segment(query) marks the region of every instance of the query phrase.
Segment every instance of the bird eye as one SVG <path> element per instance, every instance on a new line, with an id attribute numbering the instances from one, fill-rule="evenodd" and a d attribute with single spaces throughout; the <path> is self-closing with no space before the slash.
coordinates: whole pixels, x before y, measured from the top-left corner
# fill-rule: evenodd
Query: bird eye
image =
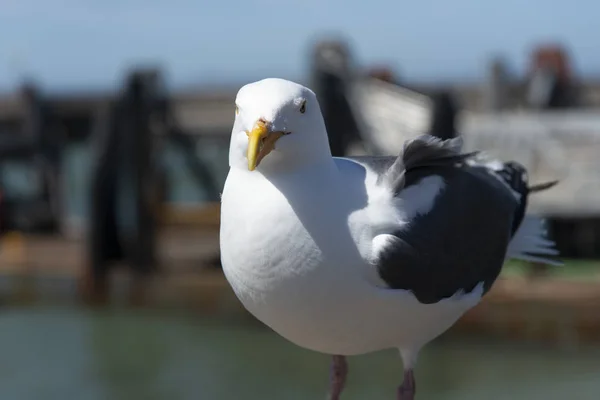
<path id="1" fill-rule="evenodd" d="M 301 104 L 300 109 L 299 108 L 300 113 L 304 114 L 306 110 L 306 100 L 303 100 Z"/>
<path id="2" fill-rule="evenodd" d="M 235 108 L 235 114 L 238 115 L 239 113 L 239 109 L 237 105 Z"/>

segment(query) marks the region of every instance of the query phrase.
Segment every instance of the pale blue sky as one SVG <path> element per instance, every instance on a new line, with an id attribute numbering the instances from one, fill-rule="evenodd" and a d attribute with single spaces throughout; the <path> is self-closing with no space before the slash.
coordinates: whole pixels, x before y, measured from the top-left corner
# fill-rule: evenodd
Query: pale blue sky
<path id="1" fill-rule="evenodd" d="M 306 75 L 308 64 L 307 54 L 312 39 L 331 32 L 340 33 L 352 41 L 354 54 L 361 65 L 389 64 L 409 80 L 474 80 L 482 77 L 487 56 L 498 53 L 505 55 L 514 71 L 524 70 L 531 47 L 538 42 L 557 41 L 568 45 L 576 72 L 586 75 L 600 75 L 600 3 L 590 0 L 508 0 L 496 1 L 474 0 L 370 0 L 366 1 L 342 0 L 168 0 L 0 0 L 0 88 L 11 87 L 21 76 L 30 75 L 51 89 L 101 87 L 118 83 L 126 67 L 137 62 L 157 62 L 164 66 L 170 80 L 175 85 L 237 83 L 268 76 L 277 76 L 302 80 Z"/>

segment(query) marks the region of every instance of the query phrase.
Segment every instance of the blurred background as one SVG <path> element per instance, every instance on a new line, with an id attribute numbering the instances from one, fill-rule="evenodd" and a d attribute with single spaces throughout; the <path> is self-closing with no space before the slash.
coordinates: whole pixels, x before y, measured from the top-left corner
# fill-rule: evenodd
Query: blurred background
<path id="1" fill-rule="evenodd" d="M 205 3 L 189 0 L 151 1 L 0 0 L 0 355 L 0 399 L 306 399 L 326 396 L 329 357 L 296 348 L 261 325 L 244 311 L 221 274 L 218 243 L 219 195 L 228 171 L 228 147 L 236 91 L 245 83 L 267 77 L 282 77 L 308 85 L 317 93 L 326 120 L 333 154 L 397 154 L 406 139 L 425 132 L 447 138 L 461 135 L 468 149 L 482 149 L 498 157 L 518 160 L 528 168 L 533 183 L 560 178 L 560 185 L 531 199 L 530 212 L 543 215 L 567 265 L 554 269 L 526 263 L 508 263 L 491 293 L 444 335 L 424 349 L 417 368 L 420 399 L 599 399 L 600 395 L 600 59 L 596 26 L 600 5 L 590 1 L 504 1 L 400 2 L 377 0 L 352 4 L 341 0 L 291 2 L 256 0 Z M 403 373 L 400 359 L 393 351 L 351 358 L 351 376 L 345 399 L 392 398 Z"/>

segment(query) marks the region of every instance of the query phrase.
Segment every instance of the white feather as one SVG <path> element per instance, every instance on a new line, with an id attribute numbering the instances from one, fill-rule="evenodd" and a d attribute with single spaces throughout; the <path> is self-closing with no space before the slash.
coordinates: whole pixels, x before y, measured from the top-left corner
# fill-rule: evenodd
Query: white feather
<path id="1" fill-rule="evenodd" d="M 544 226 L 544 220 L 538 216 L 526 215 L 510 243 L 507 250 L 507 259 L 513 258 L 528 261 L 539 262 L 552 265 L 560 266 L 564 263 L 546 256 L 554 256 L 559 254 L 558 250 L 554 247 L 556 243 L 546 238 L 546 230 Z"/>

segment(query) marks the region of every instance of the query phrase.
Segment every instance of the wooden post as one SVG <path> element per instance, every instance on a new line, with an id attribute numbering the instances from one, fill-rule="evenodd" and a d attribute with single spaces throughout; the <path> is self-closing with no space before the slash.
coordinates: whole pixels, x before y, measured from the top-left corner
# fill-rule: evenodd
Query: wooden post
<path id="1" fill-rule="evenodd" d="M 431 124 L 429 131 L 430 134 L 444 140 L 453 138 L 457 136 L 455 121 L 457 109 L 453 96 L 449 90 L 441 90 L 431 96 L 433 104 Z"/>
<path id="2" fill-rule="evenodd" d="M 131 302 L 139 305 L 145 301 L 145 283 L 157 267 L 156 258 L 156 208 L 152 197 L 157 185 L 155 162 L 152 156 L 155 139 L 151 129 L 151 119 L 159 106 L 162 87 L 158 71 L 137 70 L 128 75 L 121 96 L 113 106 L 100 116 L 96 131 L 97 151 L 92 183 L 89 241 L 89 269 L 84 275 L 83 289 L 91 303 L 107 303 L 109 292 L 110 264 L 124 260 L 132 271 Z"/>
<path id="3" fill-rule="evenodd" d="M 24 114 L 23 119 L 23 129 L 21 135 L 28 148 L 27 156 L 36 169 L 41 178 L 41 197 L 38 203 L 43 212 L 37 214 L 41 217 L 35 223 L 35 229 L 58 231 L 60 212 L 60 196 L 58 182 L 61 145 L 59 138 L 55 135 L 56 131 L 51 123 L 52 119 L 48 104 L 38 87 L 31 83 L 26 83 L 21 89 L 20 93 L 23 105 Z"/>
<path id="4" fill-rule="evenodd" d="M 348 145 L 353 141 L 358 139 L 358 128 L 351 111 L 347 97 L 349 94 L 347 89 L 353 79 L 351 55 L 347 44 L 340 41 L 325 41 L 317 44 L 313 50 L 312 61 L 312 86 L 318 98 L 329 135 L 330 146 L 333 156 L 344 156 Z"/>
<path id="5" fill-rule="evenodd" d="M 132 272 L 131 300 L 132 304 L 140 305 L 146 301 L 147 282 L 153 273 L 157 271 L 156 252 L 156 212 L 152 194 L 156 192 L 158 183 L 156 165 L 152 157 L 155 138 L 151 129 L 151 119 L 156 115 L 162 94 L 162 84 L 160 74 L 155 70 L 134 71 L 127 79 L 127 93 L 124 99 L 125 112 L 120 126 L 122 142 L 123 170 L 119 177 L 119 203 L 118 220 L 120 227 L 120 234 L 125 244 L 127 260 L 130 264 Z"/>
<path id="6" fill-rule="evenodd" d="M 508 104 L 508 83 L 508 76 L 504 62 L 501 58 L 497 57 L 492 59 L 488 67 L 484 91 L 485 109 L 488 111 L 500 111 L 506 108 Z"/>
<path id="7" fill-rule="evenodd" d="M 99 110 L 96 119 L 91 135 L 94 142 L 93 147 L 94 151 L 91 172 L 91 180 L 89 197 L 90 205 L 87 239 L 87 261 L 80 288 L 84 302 L 93 305 L 105 305 L 109 298 L 109 267 L 111 262 L 118 261 L 123 258 L 123 250 L 117 234 L 115 209 L 116 195 L 116 178 L 119 165 L 118 151 L 119 145 L 118 133 L 116 129 L 116 120 L 118 108 L 118 104 L 113 104 Z"/>

